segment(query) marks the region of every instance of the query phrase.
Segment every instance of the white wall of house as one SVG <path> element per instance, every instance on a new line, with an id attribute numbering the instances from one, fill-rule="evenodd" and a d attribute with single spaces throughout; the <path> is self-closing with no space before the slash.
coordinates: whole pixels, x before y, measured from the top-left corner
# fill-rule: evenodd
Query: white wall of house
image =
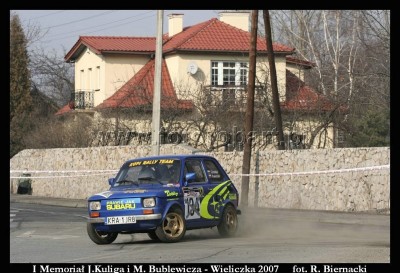
<path id="1" fill-rule="evenodd" d="M 147 56 L 136 55 L 126 54 L 108 54 L 104 56 L 106 65 L 105 84 L 105 100 L 112 95 L 124 84 L 129 80 L 151 59 Z"/>
<path id="2" fill-rule="evenodd" d="M 199 85 L 211 85 L 211 61 L 249 62 L 249 58 L 246 56 L 213 55 L 199 54 L 181 54 L 175 55 L 166 56 L 166 61 L 174 87 L 178 91 L 177 94 L 179 98 L 187 98 L 187 94 L 185 94 L 181 91 L 186 90 L 195 91 Z M 278 86 L 281 101 L 285 101 L 286 75 L 286 62 L 285 57 L 281 56 L 275 56 Z M 269 73 L 268 67 L 268 62 L 267 58 L 261 58 L 259 57 L 257 61 L 257 77 L 261 82 L 265 82 L 265 77 L 266 73 Z M 190 63 L 194 63 L 197 65 L 198 69 L 197 73 L 193 75 L 190 74 L 187 69 Z"/>
<path id="3" fill-rule="evenodd" d="M 145 56 L 126 54 L 113 54 L 101 55 L 94 53 L 91 49 L 87 48 L 78 58 L 75 63 L 75 90 L 86 90 L 84 91 L 94 90 L 94 106 L 96 106 L 112 95 L 148 62 L 149 57 Z"/>
<path id="4" fill-rule="evenodd" d="M 75 91 L 83 90 L 84 91 L 94 91 L 94 106 L 98 105 L 104 100 L 105 84 L 105 61 L 102 55 L 98 55 L 88 48 L 78 57 L 75 63 Z"/>
<path id="5" fill-rule="evenodd" d="M 219 20 L 226 23 L 243 30 L 245 31 L 249 31 L 250 26 L 249 15 L 250 17 L 250 12 L 220 12 L 219 15 Z"/>
<path id="6" fill-rule="evenodd" d="M 321 125 L 321 121 L 318 121 L 318 118 L 311 118 L 310 116 L 306 119 L 298 119 L 293 125 L 292 132 L 301 135 L 305 135 L 305 142 L 308 143 L 311 137 L 311 132 L 316 128 Z M 325 131 L 320 131 L 315 138 L 313 144 L 309 149 L 328 148 L 335 148 L 334 140 L 334 136 L 335 132 L 333 126 L 328 126 Z M 290 133 L 289 131 L 284 133 Z"/>
<path id="7" fill-rule="evenodd" d="M 96 54 L 88 48 L 76 61 L 75 66 L 75 90 L 96 90 L 94 93 L 94 106 L 97 106 L 112 95 L 144 66 L 149 60 L 149 56 L 145 56 L 126 54 L 114 54 L 100 55 Z M 165 57 L 171 78 L 180 99 L 188 98 L 188 94 L 181 93 L 184 91 L 188 91 L 192 92 L 198 90 L 199 85 L 211 85 L 211 61 L 249 62 L 249 58 L 245 56 L 214 55 L 198 54 L 173 54 Z M 286 62 L 284 57 L 276 56 L 275 58 L 277 74 L 278 86 L 281 101 L 285 101 L 286 75 Z M 266 75 L 269 77 L 267 58 L 258 58 L 257 71 L 257 79 L 265 83 Z M 189 64 L 195 62 L 198 67 L 197 73 L 193 75 L 188 72 L 187 68 Z"/>
<path id="8" fill-rule="evenodd" d="M 122 137 L 128 131 L 140 133 L 147 133 L 151 132 L 151 122 L 152 116 L 151 112 L 137 113 L 132 112 L 126 113 L 121 112 L 116 116 L 103 116 L 101 113 L 95 112 L 94 117 L 94 122 L 101 125 L 102 121 L 107 120 L 108 127 L 105 127 L 106 131 L 111 130 L 121 131 Z M 188 134 L 188 145 L 194 145 L 200 133 L 198 129 L 190 120 L 191 113 L 173 117 L 174 124 L 165 123 L 172 117 L 166 113 L 161 114 L 162 124 L 165 128 L 169 128 L 169 133 L 180 132 L 184 132 Z M 299 118 L 289 128 L 287 124 L 284 124 L 284 136 L 289 135 L 292 133 L 303 136 L 304 138 L 302 143 L 308 145 L 311 137 L 311 132 L 317 128 L 320 124 L 317 119 L 309 116 L 307 119 Z M 323 148 L 328 149 L 335 148 L 334 137 L 335 130 L 332 126 L 328 126 L 326 131 L 320 131 L 315 138 L 312 146 L 306 148 L 313 149 L 319 149 Z M 262 149 L 276 149 L 278 144 L 276 136 L 267 137 L 267 132 L 273 128 L 268 129 L 256 130 L 253 134 L 253 145 Z M 232 131 L 234 124 L 232 124 L 232 128 L 229 128 L 228 131 L 222 130 L 223 132 L 215 130 L 214 126 L 210 125 L 205 127 L 205 131 L 210 133 L 214 132 L 220 134 L 213 146 L 222 145 L 225 141 L 225 133 Z M 199 149 L 208 150 L 211 146 L 211 135 L 205 134 L 197 144 Z M 285 144 L 287 149 L 294 149 L 290 147 L 285 136 Z M 243 141 L 243 138 L 240 132 L 238 142 Z M 218 151 L 224 151 L 225 147 L 221 147 Z M 119 125 L 118 130 L 116 126 L 117 122 Z M 257 112 L 254 117 L 257 118 Z M 97 145 L 95 142 L 91 145 Z M 110 144 L 114 146 L 119 144 Z M 134 141 L 130 144 L 134 145 Z M 171 125 L 170 129 L 168 125 Z"/>
<path id="9" fill-rule="evenodd" d="M 287 69 L 295 75 L 301 80 L 304 81 L 304 72 L 305 70 L 301 68 L 301 66 L 295 64 L 289 63 L 287 63 L 286 66 Z"/>
<path id="10" fill-rule="evenodd" d="M 286 99 L 286 56 L 275 56 L 275 66 L 277 77 L 277 81 L 279 96 L 279 101 L 283 103 Z M 267 78 L 268 80 L 269 85 L 271 84 L 270 77 L 269 65 L 267 57 L 257 57 L 257 61 L 256 86 L 257 84 L 257 78 L 260 82 L 265 83 Z M 270 86 L 269 89 L 270 91 Z"/>

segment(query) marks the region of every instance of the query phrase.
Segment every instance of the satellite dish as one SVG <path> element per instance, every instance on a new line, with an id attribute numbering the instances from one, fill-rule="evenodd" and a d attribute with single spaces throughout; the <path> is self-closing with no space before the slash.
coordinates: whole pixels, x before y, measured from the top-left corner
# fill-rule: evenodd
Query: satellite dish
<path id="1" fill-rule="evenodd" d="M 198 69 L 198 67 L 196 63 L 194 62 L 190 62 L 188 65 L 188 73 L 192 74 L 193 75 L 197 73 Z"/>

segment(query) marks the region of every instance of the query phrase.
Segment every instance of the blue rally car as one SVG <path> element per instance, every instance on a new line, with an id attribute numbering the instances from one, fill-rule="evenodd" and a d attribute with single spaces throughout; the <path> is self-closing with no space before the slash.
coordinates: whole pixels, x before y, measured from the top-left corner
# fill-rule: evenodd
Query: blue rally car
<path id="1" fill-rule="evenodd" d="M 213 227 L 217 226 L 219 234 L 224 237 L 230 237 L 236 233 L 238 226 L 238 208 L 239 196 L 236 188 L 224 170 L 214 157 L 200 155 L 175 155 L 140 158 L 128 161 L 123 164 L 116 177 L 109 179 L 110 190 L 95 194 L 88 199 L 88 207 L 89 217 L 87 225 L 87 231 L 90 238 L 95 244 L 110 244 L 117 238 L 118 234 L 147 233 L 152 240 L 166 242 L 176 242 L 182 239 L 185 234 L 186 230 Z"/>

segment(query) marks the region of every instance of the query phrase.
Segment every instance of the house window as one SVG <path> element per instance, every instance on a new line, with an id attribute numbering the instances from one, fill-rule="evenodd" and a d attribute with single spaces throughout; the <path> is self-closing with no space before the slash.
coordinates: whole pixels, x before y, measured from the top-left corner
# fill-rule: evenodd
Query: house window
<path id="1" fill-rule="evenodd" d="M 345 141 L 345 134 L 344 130 L 338 129 L 337 130 L 337 147 L 344 147 Z"/>
<path id="2" fill-rule="evenodd" d="M 84 70 L 82 70 L 84 69 L 80 70 L 80 89 L 83 90 L 85 89 L 85 81 L 84 74 Z"/>
<path id="3" fill-rule="evenodd" d="M 223 176 L 213 161 L 209 160 L 205 160 L 204 163 L 205 163 L 206 171 L 208 177 L 210 181 L 215 182 L 222 182 Z"/>
<path id="4" fill-rule="evenodd" d="M 247 85 L 248 75 L 248 63 L 244 62 L 239 62 L 217 61 L 211 61 L 211 86 L 242 86 Z"/>
<path id="5" fill-rule="evenodd" d="M 100 90 L 100 78 L 101 80 L 100 75 L 101 77 L 100 72 L 100 66 L 97 66 L 96 69 L 96 84 L 95 88 L 96 90 Z"/>
<path id="6" fill-rule="evenodd" d="M 93 89 L 92 78 L 92 68 L 89 68 L 88 71 L 88 82 L 89 88 L 87 89 L 91 90 Z"/>
<path id="7" fill-rule="evenodd" d="M 248 64 L 246 63 L 240 63 L 240 85 L 247 85 L 248 69 Z"/>

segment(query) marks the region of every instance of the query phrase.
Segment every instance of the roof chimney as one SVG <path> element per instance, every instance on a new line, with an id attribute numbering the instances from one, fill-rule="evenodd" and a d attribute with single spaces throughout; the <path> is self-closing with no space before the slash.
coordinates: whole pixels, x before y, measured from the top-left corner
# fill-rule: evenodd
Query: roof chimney
<path id="1" fill-rule="evenodd" d="M 236 12 L 229 11 L 219 12 L 219 20 L 223 22 L 231 25 L 237 28 L 241 29 L 245 31 L 249 31 L 249 18 L 250 12 L 246 11 L 234 11 Z"/>
<path id="2" fill-rule="evenodd" d="M 183 14 L 170 14 L 168 15 L 169 19 L 169 23 L 168 21 L 169 27 L 169 37 L 171 37 L 176 34 L 180 33 L 183 29 Z"/>

